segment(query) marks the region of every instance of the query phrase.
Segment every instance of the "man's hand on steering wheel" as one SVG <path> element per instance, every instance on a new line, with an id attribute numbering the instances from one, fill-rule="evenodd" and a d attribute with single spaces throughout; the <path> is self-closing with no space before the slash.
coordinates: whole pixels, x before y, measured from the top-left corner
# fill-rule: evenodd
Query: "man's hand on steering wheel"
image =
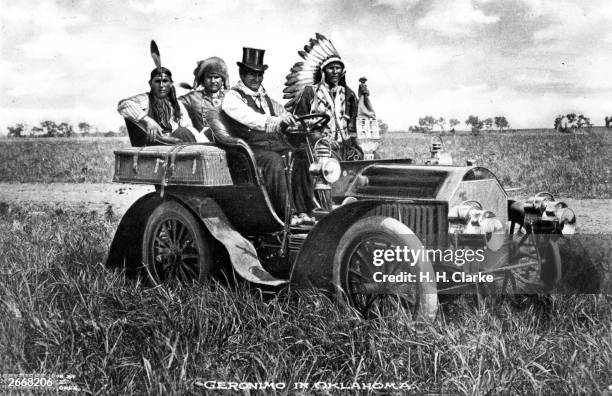
<path id="1" fill-rule="evenodd" d="M 307 134 L 322 130 L 326 127 L 330 119 L 330 115 L 323 113 L 313 113 L 293 118 L 295 122 L 300 124 L 300 129 L 293 129 L 286 132 L 293 134 Z"/>
<path id="2" fill-rule="evenodd" d="M 295 126 L 297 122 L 296 117 L 296 116 L 292 114 L 288 114 L 281 117 L 281 127 L 284 129 L 288 127 L 290 127 Z"/>

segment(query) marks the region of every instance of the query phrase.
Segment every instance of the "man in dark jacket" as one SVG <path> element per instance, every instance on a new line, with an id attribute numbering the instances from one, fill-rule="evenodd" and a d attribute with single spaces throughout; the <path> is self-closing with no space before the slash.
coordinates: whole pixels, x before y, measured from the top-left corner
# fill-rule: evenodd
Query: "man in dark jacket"
<path id="1" fill-rule="evenodd" d="M 264 73 L 268 66 L 263 63 L 264 49 L 243 48 L 243 62 L 237 62 L 239 67 L 240 81 L 226 93 L 222 105 L 232 135 L 246 141 L 252 149 L 258 166 L 262 167 L 264 182 L 274 207 L 279 216 L 283 217 L 288 192 L 282 156 L 293 150 L 281 133 L 286 127 L 295 125 L 295 117 L 286 111 L 283 106 L 269 97 L 262 85 Z M 304 155 L 297 155 L 295 159 L 293 170 L 293 205 L 296 213 L 291 220 L 293 224 L 313 221 L 309 214 L 314 207 L 311 179 L 308 170 L 308 162 Z"/>
<path id="2" fill-rule="evenodd" d="M 212 133 L 208 127 L 205 117 L 209 110 L 221 110 L 221 104 L 225 95 L 226 90 L 229 89 L 229 79 L 227 67 L 223 59 L 216 57 L 211 57 L 198 62 L 194 72 L 194 81 L 193 86 L 181 82 L 181 87 L 192 90 L 187 94 L 179 97 L 179 101 L 183 103 L 188 112 L 194 127 L 198 130 L 203 132 L 209 140 L 213 140 Z"/>

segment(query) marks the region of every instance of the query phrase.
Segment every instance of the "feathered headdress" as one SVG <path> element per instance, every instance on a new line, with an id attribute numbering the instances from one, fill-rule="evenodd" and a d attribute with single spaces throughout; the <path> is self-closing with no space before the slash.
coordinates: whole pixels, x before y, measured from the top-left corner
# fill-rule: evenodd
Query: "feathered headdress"
<path id="1" fill-rule="evenodd" d="M 322 77 L 322 69 L 329 64 L 333 62 L 344 64 L 338 52 L 330 40 L 321 34 L 315 32 L 315 39 L 311 38 L 308 44 L 304 46 L 304 50 L 297 52 L 303 60 L 294 64 L 286 78 L 284 93 L 283 98 L 290 100 L 285 104 L 285 108 L 289 111 L 293 111 L 299 99 L 304 88 L 309 85 L 313 85 L 319 83 Z"/>

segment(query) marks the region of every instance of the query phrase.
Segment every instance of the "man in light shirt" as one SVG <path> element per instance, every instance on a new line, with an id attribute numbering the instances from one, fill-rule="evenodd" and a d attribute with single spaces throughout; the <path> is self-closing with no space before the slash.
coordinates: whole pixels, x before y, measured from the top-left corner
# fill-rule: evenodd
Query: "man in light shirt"
<path id="1" fill-rule="evenodd" d="M 207 142 L 206 138 L 203 133 L 198 132 L 193 126 L 184 105 L 177 100 L 170 70 L 163 67 L 154 69 L 151 73 L 149 82 L 150 92 L 137 95 L 120 101 L 117 110 L 126 120 L 138 126 L 143 132 L 132 144 L 140 146 L 157 144 Z"/>
<path id="2" fill-rule="evenodd" d="M 226 93 L 222 106 L 231 134 L 246 141 L 254 153 L 257 164 L 262 170 L 265 185 L 274 207 L 279 216 L 283 216 L 287 195 L 287 186 L 283 161 L 281 156 L 293 150 L 281 133 L 286 127 L 295 125 L 295 117 L 286 111 L 283 106 L 269 97 L 262 85 L 264 73 L 268 66 L 263 64 L 264 50 L 251 48 L 243 48 L 243 62 L 238 62 L 240 81 Z M 308 172 L 308 162 L 305 155 L 297 155 L 294 162 L 292 183 L 293 187 L 293 205 L 296 213 L 291 220 L 293 224 L 313 221 L 309 215 L 314 206 L 311 177 Z"/>

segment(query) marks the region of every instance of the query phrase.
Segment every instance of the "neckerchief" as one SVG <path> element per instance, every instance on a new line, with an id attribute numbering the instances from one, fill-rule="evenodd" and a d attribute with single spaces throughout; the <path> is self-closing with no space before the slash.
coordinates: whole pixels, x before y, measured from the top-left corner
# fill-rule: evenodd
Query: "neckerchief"
<path id="1" fill-rule="evenodd" d="M 249 88 L 241 81 L 236 84 L 235 88 L 238 89 L 247 95 L 252 96 L 257 106 L 264 111 L 264 113 L 269 115 L 272 114 L 270 110 L 266 100 L 263 98 L 266 96 L 266 92 L 262 85 L 260 86 L 257 92 L 254 91 Z"/>

